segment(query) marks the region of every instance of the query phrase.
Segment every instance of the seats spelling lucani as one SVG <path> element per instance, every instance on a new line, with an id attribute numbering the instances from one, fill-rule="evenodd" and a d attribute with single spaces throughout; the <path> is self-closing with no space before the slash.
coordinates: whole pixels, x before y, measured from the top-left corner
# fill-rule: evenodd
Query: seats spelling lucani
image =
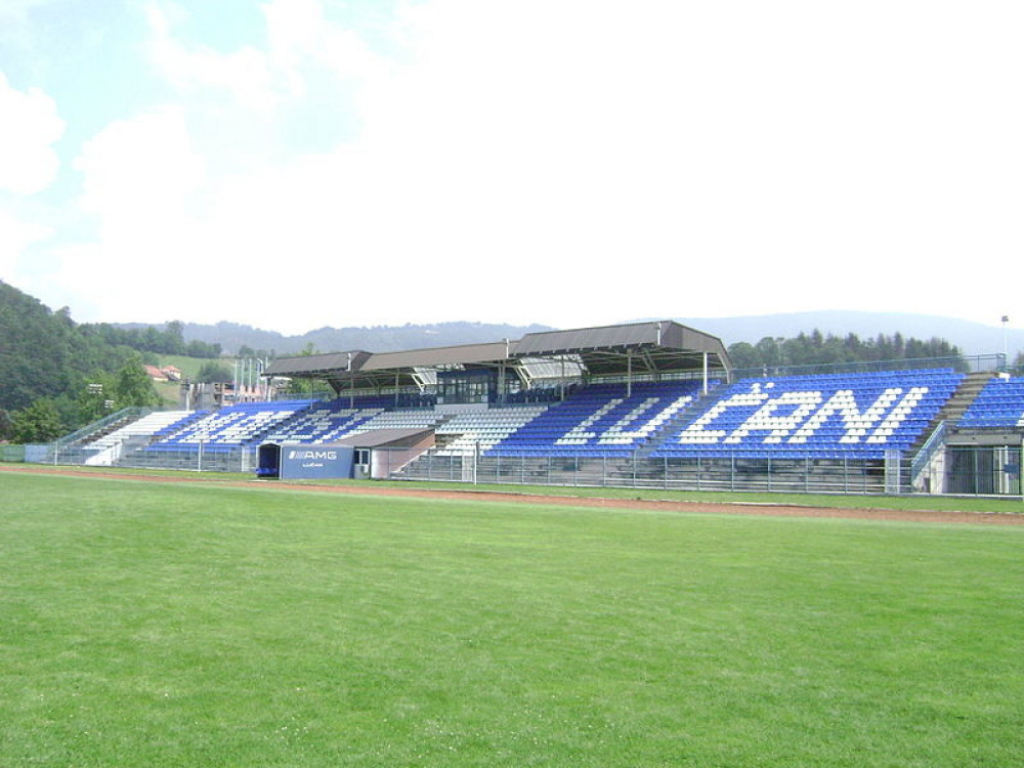
<path id="1" fill-rule="evenodd" d="M 695 400 L 703 385 L 697 381 L 637 382 L 628 391 L 625 383 L 593 385 L 579 390 L 563 402 L 549 408 L 485 452 L 489 456 L 595 456 L 616 457 L 627 456 L 647 444 L 660 429 Z"/>
<path id="2" fill-rule="evenodd" d="M 964 376 L 947 369 L 751 379 L 742 380 L 729 387 L 686 425 L 670 434 L 652 455 L 656 457 L 725 457 L 756 458 L 881 459 L 890 450 L 902 451 L 911 447 L 949 399 Z"/>

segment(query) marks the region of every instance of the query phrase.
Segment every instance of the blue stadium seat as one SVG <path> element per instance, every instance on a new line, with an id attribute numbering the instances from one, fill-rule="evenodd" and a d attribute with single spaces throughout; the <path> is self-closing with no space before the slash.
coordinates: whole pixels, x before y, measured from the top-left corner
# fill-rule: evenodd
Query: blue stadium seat
<path id="1" fill-rule="evenodd" d="M 904 451 L 916 441 L 956 389 L 964 376 L 949 369 L 771 378 L 742 380 L 724 390 L 718 397 L 680 429 L 675 430 L 650 454 L 655 457 L 732 456 L 739 458 L 836 458 L 881 459 L 888 450 Z"/>
<path id="2" fill-rule="evenodd" d="M 626 384 L 601 384 L 578 389 L 563 402 L 553 405 L 488 449 L 484 455 L 501 456 L 627 457 L 648 443 L 678 414 L 694 401 L 701 389 L 701 383 L 696 381 L 635 383 L 627 397 Z"/>
<path id="3" fill-rule="evenodd" d="M 227 451 L 257 442 L 277 424 L 310 407 L 314 400 L 295 400 L 266 403 L 244 403 L 226 407 L 216 411 L 207 412 L 149 446 L 149 450 L 195 450 L 202 446 L 204 450 L 214 452 Z"/>
<path id="4" fill-rule="evenodd" d="M 972 429 L 983 429 L 987 428 L 1010 429 L 1024 427 L 1024 377 L 991 378 L 958 422 L 958 427 Z"/>

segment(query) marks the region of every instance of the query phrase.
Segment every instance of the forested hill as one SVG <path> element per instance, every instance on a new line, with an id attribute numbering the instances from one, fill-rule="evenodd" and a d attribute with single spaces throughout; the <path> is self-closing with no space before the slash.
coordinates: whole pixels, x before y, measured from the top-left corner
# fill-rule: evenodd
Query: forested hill
<path id="1" fill-rule="evenodd" d="M 288 335 L 237 323 L 222 322 L 215 324 L 183 323 L 180 328 L 184 338 L 189 344 L 198 342 L 221 347 L 229 355 L 257 351 L 278 357 L 299 354 L 304 351 L 329 352 L 363 350 L 373 352 L 388 352 L 492 342 L 506 338 L 518 339 L 529 333 L 552 330 L 548 327 L 539 325 L 521 326 L 467 322 L 452 322 L 416 325 L 332 328 L 326 327 L 298 335 Z M 147 327 L 131 324 L 117 326 L 125 330 L 142 331 Z"/>
<path id="2" fill-rule="evenodd" d="M 111 343 L 95 326 L 79 325 L 73 322 L 67 309 L 53 311 L 34 298 L 0 280 L 0 442 L 31 443 L 47 442 L 124 408 L 160 406 L 161 398 L 145 368 L 142 353 L 128 345 Z"/>
<path id="3" fill-rule="evenodd" d="M 0 280 L 0 410 L 15 410 L 27 407 L 38 399 L 61 396 L 79 387 L 87 374 L 95 370 L 115 370 L 124 358 L 124 351 L 86 334 L 71 319 L 67 310 L 52 311 L 36 299 L 5 283 Z"/>

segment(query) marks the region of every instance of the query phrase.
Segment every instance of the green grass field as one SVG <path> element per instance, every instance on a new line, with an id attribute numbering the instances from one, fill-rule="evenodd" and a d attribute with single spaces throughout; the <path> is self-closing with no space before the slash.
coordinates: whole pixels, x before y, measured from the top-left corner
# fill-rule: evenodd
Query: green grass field
<path id="1" fill-rule="evenodd" d="M 0 767 L 12 766 L 1018 766 L 1024 746 L 1024 528 L 615 511 L 571 507 L 353 496 L 278 487 L 54 477 L 0 474 Z"/>

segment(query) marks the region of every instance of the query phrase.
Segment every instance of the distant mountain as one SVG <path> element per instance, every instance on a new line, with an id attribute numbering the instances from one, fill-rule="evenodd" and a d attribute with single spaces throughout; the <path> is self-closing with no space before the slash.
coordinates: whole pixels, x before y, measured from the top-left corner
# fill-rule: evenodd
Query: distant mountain
<path id="1" fill-rule="evenodd" d="M 965 356 L 1003 353 L 1003 328 L 953 318 L 918 314 L 841 311 L 819 311 L 726 318 L 676 318 L 680 323 L 719 337 L 726 346 L 741 342 L 755 344 L 763 338 L 794 338 L 802 332 L 810 334 L 815 328 L 825 335 L 845 336 L 852 333 L 863 339 L 876 337 L 880 334 L 891 336 L 897 332 L 908 338 L 927 340 L 934 338 L 944 339 L 957 346 Z M 1006 329 L 1006 343 L 1011 361 L 1019 350 L 1024 349 L 1024 330 Z"/>
<path id="2" fill-rule="evenodd" d="M 499 341 L 506 338 L 518 339 L 529 333 L 551 329 L 542 325 L 519 326 L 465 322 L 452 322 L 423 325 L 333 328 L 326 327 L 295 336 L 287 336 L 280 333 L 227 322 L 221 322 L 214 325 L 184 323 L 183 334 L 186 341 L 198 340 L 208 343 L 219 343 L 225 354 L 234 355 L 242 346 L 274 353 L 278 356 L 300 354 L 310 343 L 314 352 L 329 352 L 363 350 L 373 352 L 386 352 Z"/>
<path id="3" fill-rule="evenodd" d="M 926 340 L 939 337 L 955 345 L 967 356 L 1002 353 L 1004 341 L 1002 328 L 953 318 L 918 314 L 839 311 L 819 311 L 721 318 L 674 318 L 680 323 L 719 337 L 726 346 L 741 342 L 755 344 L 764 337 L 791 338 L 817 330 L 826 335 L 844 336 L 852 333 L 863 339 L 899 333 L 905 337 Z M 419 325 L 332 328 L 327 327 L 292 336 L 236 323 L 220 322 L 213 325 L 184 323 L 183 334 L 186 341 L 196 340 L 212 344 L 219 343 L 225 354 L 234 355 L 242 346 L 274 353 L 278 356 L 300 354 L 310 343 L 315 353 L 358 350 L 385 352 L 498 341 L 505 338 L 518 339 L 529 333 L 553 330 L 543 325 L 519 326 L 470 322 L 453 322 Z M 1011 361 L 1024 347 L 1024 330 L 1007 329 L 1006 343 Z M 138 324 L 122 324 L 122 327 L 134 327 Z"/>

